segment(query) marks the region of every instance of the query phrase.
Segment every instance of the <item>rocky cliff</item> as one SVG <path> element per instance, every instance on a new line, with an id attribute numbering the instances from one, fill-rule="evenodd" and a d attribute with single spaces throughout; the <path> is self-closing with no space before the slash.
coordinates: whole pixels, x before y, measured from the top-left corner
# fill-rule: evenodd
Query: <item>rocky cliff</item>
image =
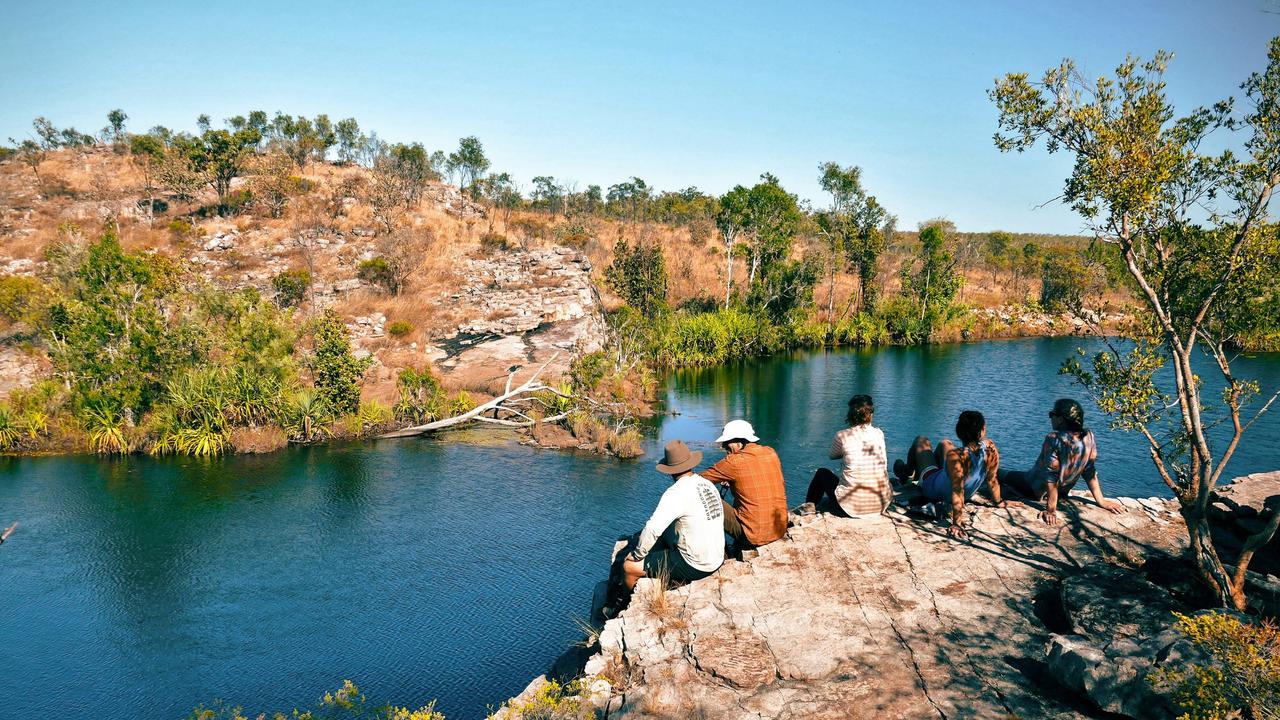
<path id="1" fill-rule="evenodd" d="M 1179 640 L 1167 630 L 1170 609 L 1182 606 L 1168 590 L 1145 577 L 1170 565 L 1185 546 L 1185 530 L 1173 500 L 1124 498 L 1127 513 L 1112 515 L 1076 493 L 1059 528 L 1038 521 L 1034 507 L 1011 503 L 1009 508 L 978 507 L 967 542 L 950 541 L 941 525 L 907 515 L 901 506 L 876 519 L 845 519 L 826 513 L 793 519 L 789 535 L 739 561 L 728 561 L 715 576 L 667 591 L 642 579 L 631 606 L 601 629 L 596 652 L 585 662 L 583 688 L 602 716 L 625 718 L 1050 718 L 1103 717 L 1100 708 L 1137 717 L 1168 717 L 1168 702 L 1152 693 L 1144 676 Z M 1280 472 L 1243 478 L 1251 494 L 1280 494 Z M 541 677 L 525 693 L 535 692 L 544 681 Z"/>

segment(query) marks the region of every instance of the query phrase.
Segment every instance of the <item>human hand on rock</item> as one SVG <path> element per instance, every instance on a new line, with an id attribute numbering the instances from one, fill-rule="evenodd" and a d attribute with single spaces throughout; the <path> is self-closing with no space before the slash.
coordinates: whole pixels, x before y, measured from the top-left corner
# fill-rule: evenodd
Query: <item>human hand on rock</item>
<path id="1" fill-rule="evenodd" d="M 950 538 L 958 540 L 964 540 L 968 539 L 967 533 L 961 525 L 954 523 L 947 528 L 947 533 Z"/>
<path id="2" fill-rule="evenodd" d="M 1104 500 L 1099 502 L 1099 506 L 1113 514 L 1118 514 L 1126 512 L 1126 508 L 1120 503 L 1114 500 Z"/>
<path id="3" fill-rule="evenodd" d="M 1056 511 L 1057 510 L 1044 510 L 1039 515 L 1040 519 L 1050 526 L 1054 526 L 1060 523 L 1060 519 Z"/>

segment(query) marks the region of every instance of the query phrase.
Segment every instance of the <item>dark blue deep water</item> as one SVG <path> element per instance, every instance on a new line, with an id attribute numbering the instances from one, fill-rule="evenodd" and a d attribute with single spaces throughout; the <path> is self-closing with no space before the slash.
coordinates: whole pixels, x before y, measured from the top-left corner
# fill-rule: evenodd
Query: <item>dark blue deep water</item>
<path id="1" fill-rule="evenodd" d="M 673 375 L 665 387 L 668 415 L 651 427 L 646 458 L 626 462 L 523 448 L 498 433 L 467 431 L 442 438 L 293 449 L 265 457 L 234 457 L 212 462 L 178 459 L 0 458 L 0 526 L 19 520 L 21 528 L 0 551 L 0 718 L 180 719 L 198 703 L 226 697 L 253 713 L 307 706 L 349 677 L 378 702 L 417 706 L 435 697 L 450 719 L 484 717 L 484 708 L 518 692 L 580 634 L 571 619 L 584 615 L 614 537 L 639 529 L 665 484 L 651 468 L 656 448 L 676 437 L 719 457 L 711 442 L 724 420 L 745 416 L 782 456 L 794 505 L 841 423 L 845 401 L 854 391 L 871 393 L 894 456 L 918 433 L 948 433 L 960 409 L 982 409 L 1008 468 L 1030 464 L 1049 425 L 1045 413 L 1055 397 L 1078 394 L 1055 369 L 1080 340 L 1048 339 L 803 355 Z M 1085 403 L 1099 436 L 1100 472 L 1107 494 L 1164 495 L 1139 438 L 1108 431 L 1093 407 Z M 1232 475 L 1280 467 L 1280 413 L 1261 419 L 1232 464 Z M 1260 380 L 1264 389 L 1280 387 L 1280 356 L 1240 359 L 1237 374 Z"/>

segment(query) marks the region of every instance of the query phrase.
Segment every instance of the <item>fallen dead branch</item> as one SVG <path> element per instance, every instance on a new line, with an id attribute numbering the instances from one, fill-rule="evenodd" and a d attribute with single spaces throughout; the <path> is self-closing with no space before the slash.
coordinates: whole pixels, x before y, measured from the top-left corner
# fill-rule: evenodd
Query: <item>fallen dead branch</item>
<path id="1" fill-rule="evenodd" d="M 527 400 L 525 396 L 540 392 L 550 392 L 565 398 L 563 393 L 539 381 L 539 377 L 546 367 L 558 357 L 558 352 L 535 371 L 531 377 L 518 387 L 510 388 L 519 369 L 510 374 L 503 394 L 466 412 L 459 415 L 382 434 L 377 438 L 386 439 L 412 437 L 474 421 L 516 428 L 532 426 L 536 421 L 511 405 Z M 565 413 L 541 419 L 541 422 L 553 422 L 566 418 Z M 520 419 L 502 418 L 495 415 L 505 414 Z M 491 412 L 496 416 L 485 416 Z"/>

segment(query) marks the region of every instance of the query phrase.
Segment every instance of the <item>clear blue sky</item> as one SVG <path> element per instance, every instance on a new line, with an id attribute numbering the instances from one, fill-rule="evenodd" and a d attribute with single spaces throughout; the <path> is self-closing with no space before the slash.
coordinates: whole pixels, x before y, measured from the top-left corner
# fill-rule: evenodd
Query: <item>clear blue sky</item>
<path id="1" fill-rule="evenodd" d="M 862 3 L 553 3 L 155 2 L 99 3 L 2 0 L 0 28 L 0 137 L 27 138 L 34 115 L 96 133 L 113 107 L 125 109 L 136 132 L 157 124 L 191 131 L 200 112 L 217 120 L 253 109 L 356 118 L 383 138 L 451 149 L 461 135 L 478 135 L 497 170 L 511 171 L 525 187 L 535 174 L 606 186 L 635 174 L 663 190 L 693 185 L 716 194 L 770 170 L 794 193 L 825 205 L 816 181 L 818 163 L 829 160 L 862 166 L 866 185 L 908 228 L 929 217 L 946 216 L 963 229 L 1076 233 L 1082 224 L 1066 207 L 1036 207 L 1059 194 L 1070 160 L 1042 152 L 1002 156 L 991 144 L 996 115 L 986 93 L 997 76 L 1012 71 L 1039 72 L 1069 55 L 1091 76 L 1109 72 L 1130 52 L 1147 57 L 1160 48 L 1177 53 L 1168 78 L 1172 98 L 1182 111 L 1235 93 L 1248 74 L 1264 67 L 1267 41 L 1280 32 L 1280 0 L 1223 0 L 1219 2 L 920 2 L 861 7 Z"/>

